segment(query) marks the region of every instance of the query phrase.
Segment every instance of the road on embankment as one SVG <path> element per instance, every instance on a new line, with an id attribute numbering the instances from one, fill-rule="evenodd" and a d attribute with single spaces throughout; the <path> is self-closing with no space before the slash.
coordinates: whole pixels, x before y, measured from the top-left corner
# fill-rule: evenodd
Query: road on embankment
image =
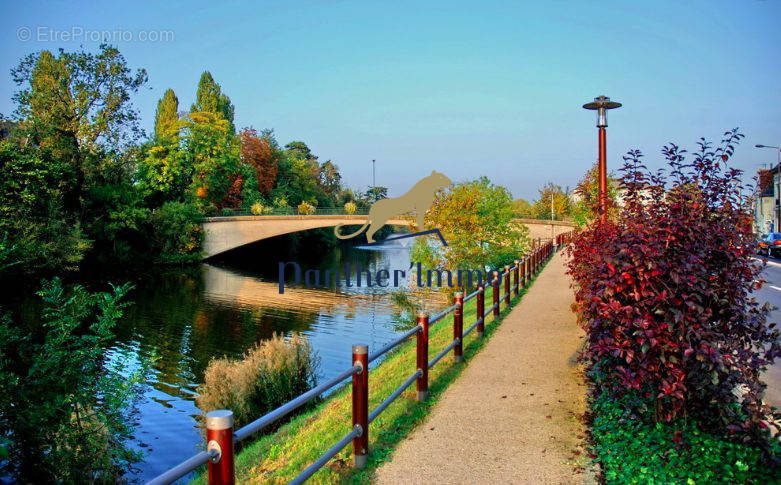
<path id="1" fill-rule="evenodd" d="M 576 358 L 583 342 L 583 334 L 570 307 L 573 301 L 570 279 L 565 272 L 565 255 L 560 251 L 552 259 L 520 302 L 502 322 L 489 342 L 467 365 L 462 375 L 446 390 L 425 421 L 398 446 L 390 461 L 377 471 L 376 479 L 378 484 L 422 483 L 576 483 L 593 481 L 593 473 L 586 467 L 583 414 L 586 408 L 586 386 Z"/>

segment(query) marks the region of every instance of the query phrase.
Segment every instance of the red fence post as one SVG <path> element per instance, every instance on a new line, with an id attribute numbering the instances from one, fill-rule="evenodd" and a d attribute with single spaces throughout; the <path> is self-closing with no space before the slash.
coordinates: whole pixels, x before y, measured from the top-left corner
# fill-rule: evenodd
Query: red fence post
<path id="1" fill-rule="evenodd" d="M 455 362 L 462 362 L 463 358 L 463 293 L 457 291 L 454 295 L 454 303 L 455 307 L 453 317 L 453 327 L 454 341 L 458 341 L 454 347 L 454 358 Z"/>
<path id="2" fill-rule="evenodd" d="M 520 269 L 520 279 L 522 286 L 526 286 L 526 273 L 527 259 L 525 258 L 521 260 Z"/>
<path id="3" fill-rule="evenodd" d="M 505 266 L 504 291 L 504 298 L 506 306 L 509 308 L 510 304 L 510 266 Z"/>
<path id="4" fill-rule="evenodd" d="M 235 484 L 233 437 L 234 416 L 230 410 L 215 410 L 206 414 L 206 430 L 207 450 L 217 450 L 217 456 L 208 462 L 208 485 L 231 485 Z"/>
<path id="5" fill-rule="evenodd" d="M 531 279 L 531 256 L 527 255 L 525 259 L 525 285 L 528 284 Z"/>
<path id="6" fill-rule="evenodd" d="M 514 292 L 514 296 L 518 296 L 519 294 L 520 289 L 519 278 L 520 264 L 519 260 L 515 260 L 514 263 L 514 285 L 515 289 Z"/>
<path id="7" fill-rule="evenodd" d="M 421 371 L 421 375 L 417 380 L 417 385 L 418 401 L 424 401 L 428 395 L 428 351 L 429 329 L 429 315 L 424 313 L 419 313 L 417 319 L 417 323 L 421 328 L 417 335 L 417 368 Z"/>
<path id="8" fill-rule="evenodd" d="M 478 336 L 481 337 L 484 335 L 484 312 L 485 314 L 484 305 L 485 291 L 483 286 L 479 286 L 476 298 L 476 311 L 478 322 L 476 329 Z"/>
<path id="9" fill-rule="evenodd" d="M 352 364 L 360 366 L 360 371 L 353 374 L 352 385 L 352 417 L 353 427 L 360 426 L 362 433 L 353 439 L 354 466 L 361 469 L 365 467 L 367 462 L 368 446 L 368 345 L 362 344 L 357 344 L 352 346 Z"/>
<path id="10" fill-rule="evenodd" d="M 493 314 L 495 320 L 498 317 L 500 312 L 499 305 L 499 275 L 498 271 L 493 271 L 493 277 L 494 277 L 492 282 L 493 288 L 493 305 L 494 303 Z"/>

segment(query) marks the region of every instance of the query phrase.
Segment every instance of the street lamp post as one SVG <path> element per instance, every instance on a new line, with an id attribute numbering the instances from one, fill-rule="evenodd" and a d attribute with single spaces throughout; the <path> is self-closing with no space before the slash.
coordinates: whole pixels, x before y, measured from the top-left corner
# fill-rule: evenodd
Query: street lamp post
<path id="1" fill-rule="evenodd" d="M 607 207 L 607 178 L 606 155 L 606 142 L 607 110 L 622 107 L 621 103 L 611 101 L 609 97 L 603 95 L 594 99 L 594 101 L 583 105 L 583 108 L 590 110 L 595 110 L 597 114 L 597 119 L 599 150 L 599 163 L 598 167 L 599 173 L 599 200 L 600 222 L 604 223 L 606 219 Z"/>
<path id="2" fill-rule="evenodd" d="M 781 193 L 781 146 L 770 146 L 756 143 L 755 148 L 768 148 L 776 150 L 777 154 L 777 167 L 778 183 L 774 180 L 773 187 L 774 185 L 774 199 L 775 213 L 774 230 L 779 230 L 781 227 L 781 204 L 779 200 Z"/>
<path id="3" fill-rule="evenodd" d="M 376 177 L 375 164 L 376 160 L 373 159 L 372 162 L 372 187 L 376 187 Z"/>

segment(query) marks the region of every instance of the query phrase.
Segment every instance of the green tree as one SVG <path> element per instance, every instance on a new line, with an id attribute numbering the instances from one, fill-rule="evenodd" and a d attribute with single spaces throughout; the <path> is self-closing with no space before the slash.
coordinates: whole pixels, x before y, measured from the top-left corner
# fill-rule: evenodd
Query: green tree
<path id="1" fill-rule="evenodd" d="M 576 224 L 580 226 L 588 225 L 592 221 L 599 217 L 599 201 L 598 162 L 595 162 L 579 182 L 574 191 L 574 200 L 572 210 L 573 219 Z M 617 203 L 619 180 L 612 174 L 608 174 L 608 189 L 607 193 L 608 211 L 608 218 L 616 218 L 618 211 Z"/>
<path id="2" fill-rule="evenodd" d="M 520 198 L 513 201 L 513 205 L 515 212 L 516 217 L 523 218 L 534 218 L 534 212 L 531 203 L 524 199 Z"/>
<path id="3" fill-rule="evenodd" d="M 21 146 L 13 140 L 0 141 L 0 164 L 3 168 L 3 175 L 0 179 L 0 238 L 6 248 L 4 259 L 14 264 L 0 268 L 0 276 L 19 273 L 51 272 L 76 269 L 90 246 L 90 242 L 82 231 L 80 221 L 76 215 L 65 211 L 63 204 L 63 181 L 71 166 L 51 158 L 51 154 L 29 146 Z"/>
<path id="4" fill-rule="evenodd" d="M 229 131 L 231 134 L 235 133 L 234 118 L 234 107 L 228 96 L 222 93 L 220 85 L 214 79 L 209 71 L 204 71 L 200 78 L 196 94 L 196 102 L 191 106 L 191 111 L 196 112 L 206 112 L 220 115 L 224 119 L 228 122 Z"/>
<path id="5" fill-rule="evenodd" d="M 457 269 L 480 269 L 501 267 L 521 257 L 529 248 L 528 229 L 522 224 L 514 221 L 515 213 L 511 196 L 506 188 L 493 184 L 486 177 L 455 185 L 447 192 L 439 192 L 425 219 L 426 229 L 439 229 L 447 241 L 449 246 L 439 248 L 435 253 L 430 253 L 429 267 L 447 269 L 456 274 Z M 427 240 L 419 238 L 415 245 L 428 244 Z M 427 253 L 417 247 L 418 255 Z"/>
<path id="6" fill-rule="evenodd" d="M 571 205 L 569 196 L 559 186 L 552 183 L 547 183 L 539 192 L 539 199 L 535 201 L 532 207 L 532 213 L 535 218 L 549 220 L 562 220 L 571 214 Z"/>
<path id="7" fill-rule="evenodd" d="M 30 206 L 11 200 L 6 207 L 16 206 L 21 213 L 28 213 L 35 222 L 19 231 L 4 230 L 13 247 L 31 249 L 27 256 L 34 269 L 75 268 L 89 246 L 88 239 L 95 240 L 107 234 L 100 225 L 106 212 L 88 210 L 100 202 L 88 200 L 94 195 L 106 192 L 92 188 L 116 185 L 120 193 L 129 187 L 133 161 L 126 153 L 133 153 L 132 146 L 142 134 L 138 124 L 138 114 L 130 102 L 130 96 L 146 82 L 146 74 L 144 70 L 131 71 L 118 49 L 102 44 L 98 53 L 58 51 L 56 55 L 48 51 L 27 55 L 12 71 L 12 78 L 21 88 L 14 96 L 18 121 L 14 142 L 23 147 L 23 165 L 39 159 L 36 177 L 49 180 L 48 192 L 42 188 L 37 191 L 46 208 L 39 206 L 30 214 Z M 8 172 L 8 187 L 27 186 L 31 173 L 18 164 L 17 169 Z M 53 256 L 52 263 L 35 264 L 40 261 Z M 114 245 L 94 244 L 93 247 L 109 247 Z M 86 231 L 86 238 L 80 235 L 81 227 Z M 63 225 L 72 229 L 62 231 Z"/>
<path id="8" fill-rule="evenodd" d="M 242 163 L 240 157 L 240 142 L 238 137 L 230 131 L 230 124 L 221 115 L 208 112 L 192 112 L 189 117 L 183 141 L 187 167 L 192 167 L 193 174 L 190 191 L 200 209 L 209 212 L 232 206 L 227 199 L 233 193 L 243 193 L 244 180 L 251 179 L 256 192 L 245 202 L 251 204 L 260 199 L 260 195 L 257 191 L 257 180 L 253 170 L 247 165 Z M 241 181 L 236 183 L 240 176 Z"/>
<path id="9" fill-rule="evenodd" d="M 388 197 L 388 191 L 387 187 L 378 186 L 374 186 L 367 189 L 367 190 L 364 196 L 369 205 L 377 201 Z"/>
<path id="10" fill-rule="evenodd" d="M 169 88 L 165 92 L 163 96 L 158 102 L 155 117 L 155 123 L 154 127 L 156 139 L 161 140 L 169 138 L 178 138 L 180 126 L 178 110 L 179 108 L 179 102 L 173 90 Z"/>

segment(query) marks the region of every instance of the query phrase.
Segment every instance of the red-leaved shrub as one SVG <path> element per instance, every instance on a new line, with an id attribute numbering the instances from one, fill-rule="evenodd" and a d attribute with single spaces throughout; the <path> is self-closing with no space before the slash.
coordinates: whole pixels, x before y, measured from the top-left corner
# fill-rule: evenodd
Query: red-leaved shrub
<path id="1" fill-rule="evenodd" d="M 621 395 L 630 389 L 653 404 L 654 419 L 668 421 L 676 417 L 693 416 L 705 424 L 735 432 L 743 430 L 747 440 L 762 434 L 768 410 L 760 404 L 764 385 L 759 381 L 760 373 L 781 353 L 775 324 L 766 324 L 767 310 L 752 297 L 763 264 L 754 258 L 756 246 L 751 229 L 751 206 L 740 180 L 741 172 L 726 164 L 742 134 L 735 130 L 726 133 L 720 145 L 714 148 L 702 138 L 689 162 L 685 151 L 672 143 L 661 150 L 670 168 L 651 173 L 641 162 L 642 154 L 637 150 L 627 153 L 622 171 L 623 205 L 615 218 L 601 225 L 597 222 L 577 234 L 570 248 L 569 272 L 575 280 L 576 306 L 588 338 L 587 357 L 601 389 Z"/>

